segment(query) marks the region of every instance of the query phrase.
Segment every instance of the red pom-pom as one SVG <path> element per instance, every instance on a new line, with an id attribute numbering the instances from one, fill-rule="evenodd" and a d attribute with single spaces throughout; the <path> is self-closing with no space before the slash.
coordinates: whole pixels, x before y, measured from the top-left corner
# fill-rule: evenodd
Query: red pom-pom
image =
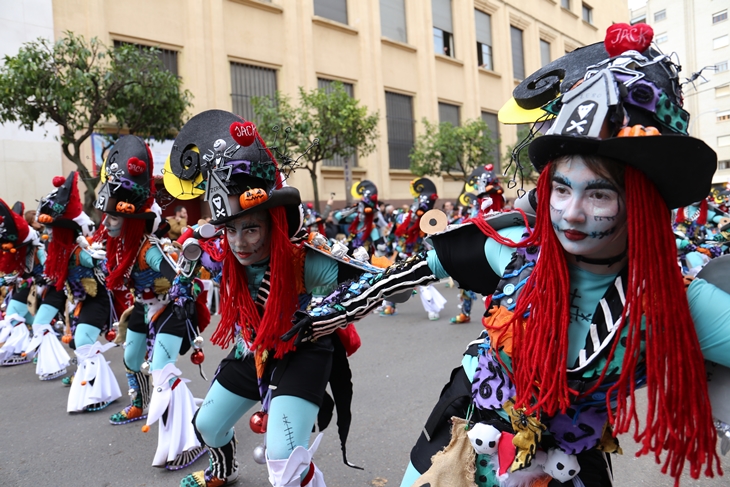
<path id="1" fill-rule="evenodd" d="M 494 167 L 492 164 L 488 164 L 486 165 L 485 166 L 485 170 L 490 171 L 492 171 Z"/>
<path id="2" fill-rule="evenodd" d="M 308 209 L 313 209 L 313 204 L 310 202 L 309 201 L 306 205 Z"/>
<path id="3" fill-rule="evenodd" d="M 138 176 L 142 174 L 146 171 L 147 167 L 145 162 L 135 157 L 133 157 L 128 160 L 127 164 L 128 172 L 133 176 Z"/>
<path id="4" fill-rule="evenodd" d="M 251 416 L 249 424 L 252 431 L 257 434 L 261 434 L 266 433 L 267 429 L 268 421 L 268 414 L 262 411 L 258 411 Z"/>
<path id="5" fill-rule="evenodd" d="M 65 182 L 65 178 L 61 176 L 57 176 L 53 178 L 52 183 L 54 187 L 58 188 L 62 186 Z"/>
<path id="6" fill-rule="evenodd" d="M 205 359 L 205 356 L 202 350 L 198 349 L 196 349 L 191 355 L 191 362 L 196 365 L 199 365 L 203 363 Z"/>
<path id="7" fill-rule="evenodd" d="M 604 44 L 606 50 L 611 57 L 617 56 L 629 50 L 633 50 L 642 53 L 650 46 L 653 38 L 653 29 L 648 25 L 643 23 L 632 25 L 621 23 L 611 25 L 607 29 Z"/>
<path id="8" fill-rule="evenodd" d="M 434 201 L 438 199 L 438 195 L 434 193 L 435 194 L 431 194 L 430 197 L 431 200 Z"/>
<path id="9" fill-rule="evenodd" d="M 242 146 L 250 146 L 254 141 L 256 137 L 256 126 L 250 120 L 245 122 L 234 122 L 230 127 L 230 132 L 235 141 Z"/>

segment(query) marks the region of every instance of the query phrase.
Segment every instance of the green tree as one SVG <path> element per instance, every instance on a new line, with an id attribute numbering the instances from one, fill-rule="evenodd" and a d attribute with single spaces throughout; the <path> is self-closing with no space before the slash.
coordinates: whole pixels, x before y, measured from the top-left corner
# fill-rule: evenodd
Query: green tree
<path id="1" fill-rule="evenodd" d="M 86 211 L 92 216 L 99 176 L 94 177 L 82 161 L 80 151 L 82 145 L 101 125 L 110 130 L 112 140 L 124 131 L 147 138 L 163 139 L 175 133 L 183 124 L 190 106 L 191 93 L 181 89 L 181 79 L 164 68 L 156 50 L 127 45 L 116 48 L 108 48 L 95 37 L 88 41 L 67 31 L 63 38 L 54 43 L 43 38 L 24 44 L 16 56 L 5 56 L 0 71 L 0 122 L 17 122 L 27 130 L 51 121 L 59 125 L 61 133 L 59 138 L 64 155 L 75 164 L 86 187 L 84 199 Z"/>
<path id="2" fill-rule="evenodd" d="M 287 95 L 277 92 L 274 98 L 258 97 L 253 98 L 252 103 L 258 124 L 259 132 L 267 143 L 277 146 L 279 151 L 288 152 L 296 163 L 292 169 L 303 168 L 309 172 L 314 194 L 314 208 L 319 211 L 319 191 L 317 177 L 317 170 L 320 162 L 337 157 L 367 156 L 375 150 L 378 136 L 377 126 L 379 119 L 379 113 L 368 114 L 367 107 L 359 105 L 359 101 L 349 96 L 340 82 L 334 82 L 330 91 L 322 88 L 308 92 L 299 87 L 299 105 L 295 107 Z"/>
<path id="3" fill-rule="evenodd" d="M 422 119 L 425 132 L 419 135 L 410 154 L 410 171 L 419 176 L 439 176 L 444 173 L 457 180 L 466 181 L 473 169 L 481 165 L 492 164 L 496 163 L 494 155 L 500 141 L 492 137 L 491 131 L 486 123 L 480 119 L 468 121 L 463 126 L 454 126 L 449 122 L 438 124 Z"/>
<path id="4" fill-rule="evenodd" d="M 529 143 L 536 137 L 540 137 L 540 133 L 535 133 L 533 139 L 527 140 L 530 130 L 530 124 L 517 125 L 517 142 L 513 145 L 507 145 L 507 152 L 503 158 L 506 163 L 502 166 L 507 168 L 507 173 L 504 178 L 509 185 L 509 180 L 514 180 L 516 185 L 524 184 L 536 185 L 539 174 L 534 168 L 529 159 L 528 152 Z"/>

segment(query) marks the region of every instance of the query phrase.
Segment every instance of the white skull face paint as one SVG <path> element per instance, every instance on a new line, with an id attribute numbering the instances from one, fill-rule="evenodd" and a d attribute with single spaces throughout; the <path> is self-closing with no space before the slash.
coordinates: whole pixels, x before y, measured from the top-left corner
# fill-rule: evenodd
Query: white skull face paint
<path id="1" fill-rule="evenodd" d="M 270 228 L 270 219 L 267 211 L 259 211 L 244 215 L 225 224 L 226 236 L 228 244 L 237 260 L 244 266 L 257 263 L 269 257 L 270 255 L 270 239 L 271 235 Z"/>
<path id="2" fill-rule="evenodd" d="M 590 170 L 579 155 L 557 163 L 551 184 L 550 208 L 553 227 L 560 242 L 565 251 L 571 254 L 596 259 L 613 257 L 624 251 L 627 243 L 626 212 L 623 196 L 614 183 Z"/>
<path id="3" fill-rule="evenodd" d="M 110 214 L 106 214 L 102 224 L 107 228 L 108 235 L 113 238 L 118 238 L 121 234 L 123 223 L 123 218 Z"/>

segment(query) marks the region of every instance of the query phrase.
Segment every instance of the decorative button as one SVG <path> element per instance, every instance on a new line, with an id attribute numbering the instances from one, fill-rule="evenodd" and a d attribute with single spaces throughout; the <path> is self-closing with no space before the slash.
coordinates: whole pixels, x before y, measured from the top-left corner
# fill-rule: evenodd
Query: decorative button
<path id="1" fill-rule="evenodd" d="M 511 295 L 514 293 L 515 287 L 513 284 L 509 283 L 510 284 L 505 285 L 503 291 L 505 295 Z"/>
<path id="2" fill-rule="evenodd" d="M 507 300 L 507 304 L 511 304 L 515 301 L 511 298 L 508 298 Z"/>

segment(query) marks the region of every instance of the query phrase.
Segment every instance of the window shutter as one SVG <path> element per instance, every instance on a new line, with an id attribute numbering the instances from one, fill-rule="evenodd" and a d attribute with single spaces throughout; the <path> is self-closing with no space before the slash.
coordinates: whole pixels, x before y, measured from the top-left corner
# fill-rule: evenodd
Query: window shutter
<path id="1" fill-rule="evenodd" d="M 451 0 L 432 0 L 433 20 L 434 27 L 453 34 L 452 19 Z"/>
<path id="2" fill-rule="evenodd" d="M 394 40 L 405 43 L 407 42 L 407 33 L 404 0 L 380 0 L 381 31 L 381 35 Z"/>
<path id="3" fill-rule="evenodd" d="M 525 79 L 525 73 L 523 53 L 523 31 L 513 26 L 510 27 L 511 33 L 512 61 L 513 61 L 513 75 L 515 79 L 521 80 Z"/>
<path id="4" fill-rule="evenodd" d="M 475 10 L 476 38 L 477 42 L 491 46 L 492 46 L 491 29 L 491 16 L 478 10 Z"/>
<path id="5" fill-rule="evenodd" d="M 348 24 L 347 9 L 347 0 L 314 0 L 314 14 L 318 16 L 339 22 L 346 25 Z"/>

